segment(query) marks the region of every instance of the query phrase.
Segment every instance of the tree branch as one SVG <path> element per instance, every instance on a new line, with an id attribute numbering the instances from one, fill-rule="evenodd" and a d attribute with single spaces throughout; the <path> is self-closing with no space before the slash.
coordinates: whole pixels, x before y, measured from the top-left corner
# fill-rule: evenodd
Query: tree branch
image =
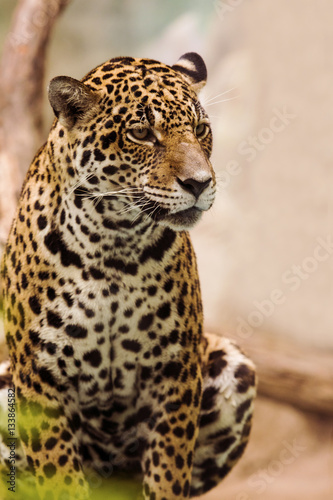
<path id="1" fill-rule="evenodd" d="M 0 185 L 0 244 L 5 241 L 15 209 L 23 180 L 28 166 L 43 138 L 43 127 L 42 110 L 46 52 L 52 28 L 57 18 L 70 0 L 20 0 L 15 12 L 10 32 L 7 37 L 0 66 Z"/>
<path id="2" fill-rule="evenodd" d="M 256 364 L 259 381 L 258 390 L 259 394 L 293 405 L 303 410 L 310 411 L 324 415 L 333 416 L 333 352 L 325 352 L 318 349 L 306 347 L 280 337 L 258 332 L 250 337 L 241 339 L 235 335 L 234 339 Z"/>

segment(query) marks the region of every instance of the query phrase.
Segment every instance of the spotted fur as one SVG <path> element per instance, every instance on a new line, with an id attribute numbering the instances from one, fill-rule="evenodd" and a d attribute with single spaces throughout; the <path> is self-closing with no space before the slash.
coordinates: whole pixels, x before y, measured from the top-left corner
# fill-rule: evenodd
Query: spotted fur
<path id="1" fill-rule="evenodd" d="M 42 500 L 89 497 L 87 476 L 91 469 L 105 475 L 118 470 L 130 474 L 137 473 L 142 478 L 144 499 L 154 500 L 184 499 L 202 494 L 218 484 L 241 456 L 248 440 L 255 393 L 255 377 L 253 364 L 227 339 L 203 333 L 202 307 L 196 261 L 188 231 L 212 205 L 215 194 L 215 177 L 210 161 L 212 138 L 209 120 L 196 95 L 206 82 L 206 66 L 199 55 L 186 53 L 173 68 L 151 59 L 115 58 L 91 71 L 81 82 L 68 77 L 56 77 L 49 85 L 49 98 L 56 117 L 47 142 L 37 154 L 28 172 L 4 255 L 2 270 L 6 338 L 10 353 L 12 379 L 19 407 L 19 431 L 27 462 L 35 477 L 39 496 Z"/>

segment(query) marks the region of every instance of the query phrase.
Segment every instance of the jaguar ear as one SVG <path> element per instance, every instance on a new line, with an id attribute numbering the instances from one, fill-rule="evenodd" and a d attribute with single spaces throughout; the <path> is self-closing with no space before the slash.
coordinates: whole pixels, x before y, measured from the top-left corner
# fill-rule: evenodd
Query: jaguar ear
<path id="1" fill-rule="evenodd" d="M 207 71 L 206 66 L 201 56 L 194 52 L 190 52 L 185 54 L 178 60 L 176 64 L 172 66 L 176 71 L 180 72 L 185 80 L 189 83 L 193 90 L 197 93 L 203 88 L 206 83 L 207 77 Z"/>
<path id="2" fill-rule="evenodd" d="M 76 79 L 64 76 L 60 76 L 51 80 L 48 89 L 48 95 L 50 103 L 54 111 L 55 115 L 59 120 L 67 129 L 71 129 L 79 122 L 83 120 L 87 121 L 94 116 L 97 110 L 97 104 L 98 96 L 87 86 Z"/>

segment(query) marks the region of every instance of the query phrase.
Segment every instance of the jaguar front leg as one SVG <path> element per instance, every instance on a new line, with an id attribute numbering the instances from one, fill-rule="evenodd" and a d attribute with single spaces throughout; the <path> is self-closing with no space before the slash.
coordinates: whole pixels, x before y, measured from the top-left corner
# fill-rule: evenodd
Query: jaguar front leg
<path id="1" fill-rule="evenodd" d="M 46 397 L 36 398 L 26 398 L 19 386 L 17 390 L 18 400 L 18 425 L 20 438 L 24 449 L 29 467 L 36 480 L 36 487 L 40 500 L 85 500 L 89 499 L 88 484 L 85 482 L 79 453 L 78 436 L 80 426 L 80 418 L 77 413 L 65 414 L 65 407 L 64 403 L 45 401 Z"/>
<path id="2" fill-rule="evenodd" d="M 144 476 L 143 487 L 143 493 L 145 500 L 157 500 L 184 499 L 189 498 L 195 445 L 198 434 L 198 422 L 202 392 L 202 382 L 200 366 L 198 370 L 193 370 L 192 375 L 187 373 L 187 368 L 182 369 L 179 375 L 179 384 L 175 382 L 163 386 L 163 392 L 158 392 L 159 410 L 150 421 L 150 429 L 147 433 L 147 444 L 142 459 L 142 468 Z M 181 382 L 182 377 L 192 378 L 191 383 Z M 177 373 L 178 369 L 175 365 L 173 374 Z"/>

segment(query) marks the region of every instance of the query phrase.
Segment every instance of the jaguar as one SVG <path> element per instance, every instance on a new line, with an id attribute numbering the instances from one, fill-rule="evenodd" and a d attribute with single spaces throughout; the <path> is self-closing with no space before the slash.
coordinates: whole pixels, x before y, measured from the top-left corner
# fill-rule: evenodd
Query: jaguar
<path id="1" fill-rule="evenodd" d="M 249 439 L 256 388 L 255 366 L 236 344 L 224 337 L 203 332 L 203 314 L 196 258 L 188 232 L 214 203 L 216 180 L 211 163 L 212 133 L 208 116 L 199 100 L 199 93 L 206 83 L 207 71 L 203 59 L 197 53 L 185 53 L 173 67 L 147 58 L 116 57 L 90 71 L 81 81 L 62 75 L 51 80 L 48 95 L 55 117 L 48 139 L 36 155 L 27 173 L 1 265 L 5 333 L 11 362 L 2 369 L 2 385 L 16 392 L 18 430 L 26 466 L 32 473 L 40 500 L 91 499 L 91 470 L 107 479 L 118 472 L 128 477 L 139 477 L 142 484 L 142 497 L 146 500 L 184 499 L 201 495 L 213 488 L 226 476 L 241 456 Z"/>

